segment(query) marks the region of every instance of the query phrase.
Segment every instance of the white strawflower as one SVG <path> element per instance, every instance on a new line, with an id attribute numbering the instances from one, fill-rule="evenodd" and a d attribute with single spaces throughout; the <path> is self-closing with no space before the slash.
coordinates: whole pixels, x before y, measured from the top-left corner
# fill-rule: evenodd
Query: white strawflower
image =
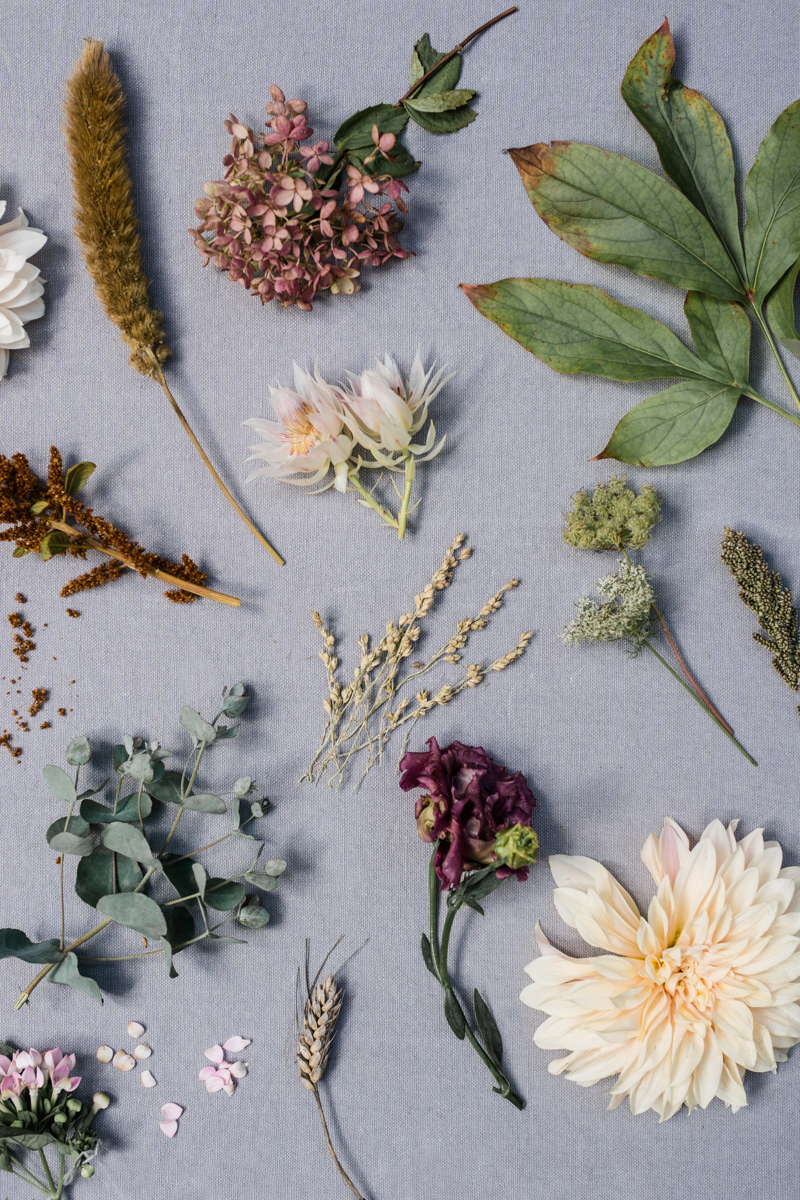
<path id="1" fill-rule="evenodd" d="M 556 883 L 555 904 L 562 918 L 590 944 L 607 952 L 576 960 L 554 949 L 537 925 L 541 955 L 525 969 L 534 981 L 521 992 L 522 1002 L 549 1015 L 533 1037 L 542 1049 L 568 1049 L 568 1055 L 551 1063 L 548 1069 L 587 1087 L 616 1074 L 609 1108 L 615 1108 L 627 1096 L 634 1115 L 652 1109 L 665 1121 L 683 1106 L 705 1108 L 716 1095 L 735 1112 L 747 1103 L 743 1082 L 745 1071 L 774 1072 L 800 1038 L 800 867 L 782 867 L 782 851 L 778 842 L 764 842 L 760 828 L 736 842 L 736 820 L 725 829 L 719 820 L 711 821 L 692 850 L 686 833 L 668 817 L 658 840 L 651 834 L 640 855 L 659 887 L 644 919 L 632 899 L 601 864 L 586 857 L 552 856 L 548 862 Z"/>
<path id="2" fill-rule="evenodd" d="M 10 349 L 27 348 L 31 344 L 23 324 L 44 315 L 45 307 L 41 298 L 43 294 L 43 282 L 39 277 L 41 272 L 26 261 L 45 245 L 47 238 L 41 230 L 31 228 L 21 208 L 17 217 L 0 226 L 0 379 L 7 373 Z M 5 214 L 6 202 L 0 200 L 0 219 Z"/>

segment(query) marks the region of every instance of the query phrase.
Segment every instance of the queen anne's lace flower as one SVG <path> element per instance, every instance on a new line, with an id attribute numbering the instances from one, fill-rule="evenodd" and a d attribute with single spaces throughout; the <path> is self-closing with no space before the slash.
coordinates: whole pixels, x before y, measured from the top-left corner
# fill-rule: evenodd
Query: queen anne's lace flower
<path id="1" fill-rule="evenodd" d="M 600 604 L 585 596 L 575 604 L 576 612 L 572 622 L 565 628 L 562 638 L 567 646 L 583 640 L 603 642 L 629 640 L 637 651 L 650 633 L 648 618 L 656 597 L 643 567 L 620 559 L 620 569 L 617 575 L 602 576 L 597 582 L 596 589 L 602 600 Z"/>
<path id="2" fill-rule="evenodd" d="M 41 230 L 29 227 L 26 216 L 20 208 L 18 217 L 0 226 L 0 379 L 7 373 L 10 350 L 29 347 L 30 339 L 24 329 L 25 322 L 41 317 L 46 309 L 42 300 L 43 282 L 39 277 L 41 272 L 26 261 L 45 245 L 47 239 Z M 0 218 L 5 214 L 6 202 L 0 200 Z"/>
<path id="3" fill-rule="evenodd" d="M 525 969 L 534 981 L 522 991 L 522 1002 L 549 1015 L 533 1038 L 542 1049 L 568 1049 L 569 1055 L 550 1064 L 551 1074 L 562 1073 L 585 1088 L 616 1074 L 609 1107 L 614 1109 L 627 1096 L 634 1115 L 652 1108 L 665 1121 L 683 1106 L 705 1108 L 716 1095 L 735 1112 L 747 1103 L 743 1082 L 745 1071 L 774 1072 L 800 1037 L 800 867 L 782 867 L 782 852 L 778 842 L 764 842 L 760 828 L 737 842 L 735 820 L 725 829 L 719 820 L 711 821 L 692 850 L 686 833 L 668 818 L 658 839 L 650 835 L 640 856 L 659 887 L 644 919 L 632 899 L 601 864 L 586 857 L 551 856 L 550 867 L 557 886 L 553 897 L 561 917 L 589 943 L 608 953 L 576 960 L 555 950 L 536 926 L 542 955 Z"/>

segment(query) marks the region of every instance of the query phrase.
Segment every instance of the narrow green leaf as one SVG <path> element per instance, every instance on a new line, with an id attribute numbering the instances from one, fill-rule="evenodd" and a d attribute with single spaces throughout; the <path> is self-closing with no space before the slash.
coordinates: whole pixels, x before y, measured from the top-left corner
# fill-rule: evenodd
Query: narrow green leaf
<path id="1" fill-rule="evenodd" d="M 59 530 L 54 530 L 43 538 L 40 545 L 39 554 L 43 561 L 47 561 L 55 556 L 65 554 L 70 544 L 70 540 L 69 536 Z"/>
<path id="2" fill-rule="evenodd" d="M 465 1021 L 463 1013 L 454 994 L 450 988 L 446 986 L 444 994 L 444 1010 L 447 1021 L 455 1035 L 460 1040 L 465 1039 Z"/>
<path id="3" fill-rule="evenodd" d="M 46 977 L 47 981 L 52 983 L 71 986 L 85 992 L 99 1003 L 103 1003 L 102 995 L 96 981 L 81 974 L 77 957 L 74 953 L 70 951 L 66 956 L 64 960 L 48 973 Z"/>
<path id="4" fill-rule="evenodd" d="M 754 294 L 754 303 L 760 308 L 769 293 L 800 255 L 800 99 L 781 113 L 762 142 L 753 166 L 748 174 L 745 190 L 747 217 L 744 234 L 744 245 L 750 286 Z"/>
<path id="5" fill-rule="evenodd" d="M 63 769 L 56 766 L 46 766 L 43 770 L 43 775 L 45 782 L 51 793 L 64 802 L 72 804 L 76 799 L 76 790 L 72 780 Z"/>
<path id="6" fill-rule="evenodd" d="M 411 106 L 411 102 L 406 102 L 409 114 L 416 124 L 428 131 L 437 134 L 448 134 L 465 127 L 474 121 L 477 114 L 473 109 L 466 105 L 452 111 L 434 112 L 428 112 Z"/>
<path id="7" fill-rule="evenodd" d="M 82 857 L 78 863 L 75 880 L 75 892 L 82 901 L 94 908 L 103 896 L 115 892 L 133 892 L 142 880 L 142 872 L 136 863 L 124 854 L 113 855 L 111 851 L 103 846 L 97 846 L 88 856 Z"/>
<path id="8" fill-rule="evenodd" d="M 427 935 L 424 932 L 421 937 L 421 949 L 422 955 L 425 965 L 431 974 L 438 979 L 438 973 L 434 963 L 432 949 L 430 941 Z"/>
<path id="9" fill-rule="evenodd" d="M 204 742 L 208 745 L 212 744 L 216 738 L 216 733 L 214 727 L 203 719 L 200 714 L 186 704 L 182 709 L 180 717 L 180 723 L 197 743 Z"/>
<path id="10" fill-rule="evenodd" d="M 683 289 L 696 289 L 724 299 L 743 299 L 745 293 L 736 268 L 709 222 L 684 195 L 658 175 L 624 157 L 585 143 L 556 142 L 509 150 L 537 213 L 560 238 L 588 257 L 601 262 L 621 264 L 639 275 L 656 278 Z"/>
<path id="11" fill-rule="evenodd" d="M 740 305 L 696 292 L 688 292 L 684 306 L 684 310 L 699 357 L 709 366 L 719 371 L 732 384 L 745 385 L 749 379 L 749 366 L 751 327 L 749 319 Z"/>
<path id="12" fill-rule="evenodd" d="M 94 848 L 94 842 L 89 826 L 81 816 L 73 814 L 66 829 L 67 817 L 59 818 L 49 826 L 46 835 L 46 839 L 51 849 L 57 853 L 84 856 L 90 854 Z"/>
<path id="13" fill-rule="evenodd" d="M 473 901 L 483 899 L 488 896 L 502 884 L 503 880 L 499 879 L 495 870 L 493 870 L 488 874 L 477 881 L 474 885 L 470 885 L 469 879 L 465 888 L 465 900 L 468 896 Z"/>
<path id="14" fill-rule="evenodd" d="M 231 911 L 244 901 L 246 893 L 243 884 L 234 880 L 213 877 L 208 879 L 204 897 L 207 906 L 217 911 Z"/>
<path id="15" fill-rule="evenodd" d="M 401 134 L 408 121 L 408 114 L 402 109 L 389 104 L 377 104 L 357 112 L 342 123 L 334 135 L 334 142 L 338 150 L 369 151 L 375 149 L 372 134 L 372 125 L 377 125 L 380 133 L 394 133 L 397 137 Z"/>
<path id="16" fill-rule="evenodd" d="M 96 905 L 97 911 L 111 918 L 115 921 L 148 937 L 161 938 L 166 934 L 167 926 L 162 910 L 156 902 L 142 893 L 127 892 L 107 895 L 100 898 Z"/>
<path id="17" fill-rule="evenodd" d="M 22 931 L 11 928 L 0 929 L 0 958 L 14 957 L 29 963 L 40 964 L 59 962 L 62 955 L 59 945 L 58 939 L 50 939 L 37 943 L 32 942 Z"/>
<path id="18" fill-rule="evenodd" d="M 475 987 L 473 1001 L 477 1025 L 486 1050 L 490 1057 L 498 1068 L 502 1067 L 503 1048 L 502 1037 L 491 1011 L 479 992 Z"/>
<path id="19" fill-rule="evenodd" d="M 430 113 L 440 113 L 457 109 L 465 105 L 475 96 L 477 92 L 467 89 L 459 89 L 429 94 L 421 94 L 405 102 L 409 108 L 419 112 Z"/>
<path id="20" fill-rule="evenodd" d="M 82 462 L 73 465 L 68 470 L 65 477 L 64 490 L 68 496 L 75 496 L 86 484 L 96 468 L 96 464 L 89 462 Z"/>
<path id="21" fill-rule="evenodd" d="M 650 397 L 630 410 L 617 425 L 608 444 L 596 459 L 612 458 L 636 466 L 657 466 L 677 463 L 696 456 L 722 436 L 732 419 L 740 394 L 737 389 L 700 381 L 683 381 Z"/>
<path id="22" fill-rule="evenodd" d="M 586 372 L 605 378 L 628 381 L 672 377 L 730 382 L 727 375 L 702 362 L 665 326 L 641 310 L 621 304 L 599 288 L 541 279 L 509 279 L 486 285 L 460 285 L 476 309 L 556 371 L 566 373 Z"/>
<path id="23" fill-rule="evenodd" d="M 152 812 L 153 801 L 147 793 L 143 792 L 140 798 L 135 794 L 126 797 L 119 802 L 116 814 L 112 808 L 90 799 L 84 800 L 81 805 L 80 812 L 83 819 L 91 824 L 107 823 L 115 821 L 130 822 L 138 821 L 140 805 L 142 818 L 147 818 Z"/>
<path id="24" fill-rule="evenodd" d="M 13 552 L 12 556 L 16 558 L 21 558 L 32 552 L 22 547 L 16 547 Z"/>
<path id="25" fill-rule="evenodd" d="M 796 328 L 794 309 L 794 294 L 797 277 L 800 270 L 800 257 L 785 274 L 766 300 L 766 315 L 773 332 L 784 347 L 796 357 L 800 358 L 800 333 Z"/>
<path id="26" fill-rule="evenodd" d="M 100 835 L 100 843 L 110 850 L 123 854 L 135 861 L 150 866 L 161 866 L 155 858 L 146 838 L 139 829 L 121 822 L 114 822 L 103 829 Z"/>
<path id="27" fill-rule="evenodd" d="M 204 899 L 204 895 L 207 884 L 208 877 L 204 867 L 198 863 L 192 863 L 192 873 L 195 880 L 195 889 L 200 895 L 201 900 Z"/>
<path id="28" fill-rule="evenodd" d="M 479 903 L 468 894 L 467 894 L 462 897 L 463 904 L 477 913 L 482 916 L 485 915 L 485 911 Z"/>
<path id="29" fill-rule="evenodd" d="M 723 120 L 708 100 L 699 93 L 686 87 L 671 74 L 675 59 L 675 50 L 668 19 L 640 48 L 628 67 L 622 86 L 622 96 L 632 113 L 655 141 L 663 169 L 685 195 L 709 220 L 736 266 L 741 279 L 745 278 L 744 257 L 739 229 L 733 152 Z"/>

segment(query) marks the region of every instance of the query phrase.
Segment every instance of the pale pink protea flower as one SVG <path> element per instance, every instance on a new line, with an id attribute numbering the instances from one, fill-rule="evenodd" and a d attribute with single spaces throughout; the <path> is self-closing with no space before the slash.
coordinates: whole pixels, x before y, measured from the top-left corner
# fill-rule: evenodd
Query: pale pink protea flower
<path id="1" fill-rule="evenodd" d="M 347 462 L 353 447 L 353 440 L 346 432 L 336 393 L 317 373 L 313 376 L 294 365 L 295 388 L 270 388 L 271 402 L 278 420 L 273 422 L 263 418 L 254 418 L 243 422 L 263 438 L 263 444 L 249 447 L 253 452 L 248 461 L 255 459 L 264 464 L 251 472 L 248 481 L 258 477 L 269 477 L 304 486 L 316 485 L 322 481 L 330 469 L 334 468 L 334 478 L 325 487 L 335 486 L 343 492 L 347 484 Z M 291 479 L 291 475 L 303 475 L 303 479 Z"/>
<path id="2" fill-rule="evenodd" d="M 347 426 L 358 444 L 369 450 L 382 465 L 396 470 L 411 453 L 423 461 L 436 456 L 442 447 L 444 438 L 434 450 L 435 429 L 432 421 L 424 445 L 412 444 L 411 438 L 421 429 L 428 417 L 428 406 L 452 375 L 447 375 L 444 369 L 434 373 L 434 367 L 425 372 L 418 349 L 408 380 L 404 381 L 394 360 L 387 354 L 382 362 L 376 359 L 376 366 L 357 376 L 347 373 L 349 387 L 338 391 Z M 400 462 L 392 456 L 402 455 Z"/>
<path id="3" fill-rule="evenodd" d="M 26 261 L 45 245 L 47 238 L 41 230 L 30 228 L 21 208 L 17 217 L 0 226 L 0 379 L 7 373 L 10 350 L 29 347 L 30 340 L 24 328 L 25 322 L 42 317 L 46 308 L 41 298 L 44 290 L 39 270 Z M 0 200 L 0 218 L 5 214 L 6 202 Z"/>
<path id="4" fill-rule="evenodd" d="M 568 1056 L 551 1063 L 549 1069 L 587 1087 L 616 1074 L 609 1107 L 614 1108 L 627 1096 L 634 1115 L 652 1108 L 666 1121 L 683 1106 L 704 1108 L 717 1096 L 735 1112 L 747 1103 L 743 1082 L 745 1071 L 774 1072 L 800 1037 L 800 867 L 782 867 L 782 848 L 756 830 L 737 843 L 735 820 L 725 829 L 718 819 L 710 823 L 692 850 L 686 833 L 668 818 L 658 840 L 651 834 L 640 855 L 659 887 L 644 919 L 632 899 L 601 864 L 587 857 L 551 856 L 549 865 L 556 883 L 555 904 L 564 921 L 605 953 L 575 960 L 555 950 L 537 927 L 541 956 L 525 969 L 534 982 L 522 991 L 523 1003 L 549 1014 L 533 1039 L 543 1049 L 568 1049 Z"/>

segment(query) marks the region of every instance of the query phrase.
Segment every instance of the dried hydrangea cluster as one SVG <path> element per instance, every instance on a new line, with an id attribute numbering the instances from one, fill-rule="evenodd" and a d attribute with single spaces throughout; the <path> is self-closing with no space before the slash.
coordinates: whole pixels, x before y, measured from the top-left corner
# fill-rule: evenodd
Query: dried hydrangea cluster
<path id="1" fill-rule="evenodd" d="M 646 544 L 655 525 L 661 518 L 661 500 L 655 488 L 649 484 L 642 485 L 638 494 L 627 485 L 625 476 L 614 476 L 605 483 L 599 483 L 591 494 L 581 489 L 571 497 L 572 507 L 566 518 L 563 530 L 564 542 L 576 548 L 598 550 L 638 549 Z"/>
<path id="2" fill-rule="evenodd" d="M 473 1030 L 453 987 L 447 963 L 453 920 L 463 906 L 484 916 L 480 902 L 508 879 L 527 880 L 529 867 L 538 860 L 538 837 L 531 824 L 535 799 L 522 772 L 511 773 L 490 758 L 484 749 L 455 742 L 441 750 L 435 738 L 430 738 L 427 751 L 406 754 L 401 761 L 400 787 L 406 791 L 418 788 L 425 792 L 415 803 L 416 828 L 422 841 L 434 844 L 428 872 L 430 924 L 429 934 L 422 934 L 421 947 L 424 963 L 443 989 L 445 1019 L 459 1040 L 467 1039 L 496 1081 L 495 1091 L 521 1110 L 525 1102 L 514 1091 L 502 1067 L 503 1040 L 488 1005 L 476 987 L 473 994 L 475 1026 Z M 439 892 L 447 892 L 446 915 L 441 935 L 439 931 Z"/>
<path id="3" fill-rule="evenodd" d="M 243 423 L 261 436 L 263 442 L 251 447 L 251 458 L 262 464 L 248 476 L 248 481 L 260 477 L 279 479 L 300 486 L 320 485 L 319 492 L 332 487 L 343 493 L 349 490 L 358 493 L 358 502 L 375 510 L 384 522 L 397 530 L 400 540 L 405 536 L 411 495 L 417 465 L 436 457 L 444 443 L 444 437 L 437 443 L 433 421 L 422 444 L 411 441 L 427 422 L 429 406 L 452 375 L 424 369 L 418 350 L 406 381 L 389 355 L 358 376 L 347 373 L 347 385 L 329 385 L 316 370 L 313 376 L 294 365 L 294 390 L 287 387 L 270 388 L 272 405 L 278 422 L 256 417 Z M 361 469 L 380 469 L 404 473 L 404 490 L 395 489 L 401 504 L 396 518 L 364 487 L 358 476 Z M 323 482 L 332 470 L 333 477 Z"/>
<path id="4" fill-rule="evenodd" d="M 580 856 L 552 855 L 548 861 L 556 886 L 553 898 L 562 920 L 603 953 L 575 959 L 553 948 L 537 926 L 541 955 L 525 969 L 534 981 L 521 992 L 522 1002 L 549 1015 L 533 1037 L 543 1049 L 567 1049 L 568 1056 L 550 1063 L 549 1070 L 587 1087 L 616 1074 L 609 1108 L 615 1108 L 627 1097 L 634 1115 L 653 1109 L 663 1122 L 685 1107 L 705 1109 L 716 1096 L 735 1112 L 748 1103 L 742 1081 L 746 1071 L 774 1072 L 800 1038 L 800 867 L 783 867 L 780 844 L 764 840 L 759 828 L 737 842 L 735 820 L 725 828 L 719 820 L 711 821 L 692 850 L 684 829 L 668 817 L 658 839 L 651 834 L 640 854 L 658 889 L 644 918 L 630 896 L 598 861 Z"/>
<path id="5" fill-rule="evenodd" d="M 70 1074 L 76 1069 L 75 1054 L 65 1055 L 58 1047 L 41 1052 L 33 1048 L 23 1052 L 0 1042 L 0 1169 L 17 1177 L 52 1200 L 58 1200 L 78 1170 L 83 1178 L 91 1178 L 95 1173 L 93 1162 L 101 1145 L 91 1125 L 95 1115 L 109 1106 L 110 1100 L 104 1092 L 94 1093 L 91 1105 L 78 1099 L 75 1094 L 82 1077 Z M 20 1160 L 19 1153 L 27 1151 L 38 1151 L 38 1161 L 45 1173 L 44 1177 L 37 1176 Z M 53 1146 L 58 1156 L 58 1167 L 52 1172 L 44 1152 L 48 1146 Z"/>
<path id="6" fill-rule="evenodd" d="M 206 576 L 187 554 L 179 564 L 149 552 L 110 522 L 100 517 L 75 498 L 96 469 L 92 462 L 76 463 L 65 472 L 61 455 L 56 447 L 51 447 L 47 483 L 43 484 L 33 471 L 26 456 L 18 452 L 9 458 L 0 455 L 0 523 L 11 527 L 0 532 L 0 541 L 16 543 L 14 558 L 36 552 L 44 562 L 66 554 L 84 561 L 89 550 L 104 554 L 112 560 L 70 580 L 59 592 L 62 597 L 99 587 L 119 577 L 126 568 L 144 577 L 151 576 L 171 585 L 164 595 L 174 603 L 190 603 L 200 595 L 237 607 L 240 600 L 205 587 Z"/>
<path id="7" fill-rule="evenodd" d="M 757 616 L 762 632 L 753 632 L 753 639 L 771 653 L 774 668 L 786 685 L 795 691 L 800 691 L 800 647 L 798 643 L 798 621 L 791 591 L 784 585 L 779 573 L 770 569 L 760 546 L 750 542 L 743 533 L 727 527 L 724 532 L 721 557 L 739 586 L 739 597 Z"/>
<path id="8" fill-rule="evenodd" d="M 21 208 L 17 217 L 0 226 L 0 379 L 6 375 L 9 361 L 9 350 L 29 347 L 31 341 L 23 326 L 29 321 L 44 316 L 43 285 L 39 270 L 27 261 L 45 245 L 47 238 L 41 230 L 30 227 Z M 6 202 L 0 200 L 0 219 L 5 214 Z"/>
<path id="9" fill-rule="evenodd" d="M 423 591 L 414 597 L 414 607 L 395 621 L 388 621 L 383 636 L 371 647 L 367 632 L 358 639 L 361 655 L 348 684 L 338 678 L 339 658 L 335 650 L 336 639 L 317 612 L 311 614 L 325 644 L 319 654 L 326 668 L 328 695 L 322 704 L 328 717 L 320 744 L 303 779 L 316 782 L 330 769 L 330 786 L 340 786 L 353 760 L 366 754 L 366 765 L 355 788 L 381 756 L 396 728 L 408 726 L 403 747 L 418 720 L 437 708 L 451 702 L 463 689 L 481 686 L 490 671 L 502 671 L 524 654 L 534 634 L 524 630 L 513 648 L 489 663 L 469 663 L 464 674 L 454 684 L 445 683 L 433 693 L 419 686 L 420 679 L 440 663 L 459 664 L 471 633 L 488 627 L 490 617 L 502 607 L 505 593 L 518 587 L 520 580 L 512 579 L 487 601 L 476 617 L 461 619 L 449 641 L 425 661 L 410 661 L 423 631 L 422 622 L 433 607 L 436 593 L 450 587 L 457 566 L 471 556 L 471 548 L 465 545 L 466 537 L 460 533 L 446 551 L 441 565 Z M 417 689 L 413 698 L 400 693 Z"/>
<path id="10" fill-rule="evenodd" d="M 600 604 L 584 595 L 576 604 L 575 618 L 565 628 L 562 638 L 566 646 L 581 641 L 605 642 L 625 640 L 629 642 L 632 652 L 638 654 L 651 632 L 649 621 L 650 611 L 655 599 L 655 594 L 643 567 L 619 559 L 620 569 L 616 575 L 603 576 L 597 581 L 596 590 L 601 598 Z"/>
<path id="11" fill-rule="evenodd" d="M 351 295 L 359 290 L 362 265 L 379 266 L 392 259 L 408 257 L 396 236 L 402 227 L 397 211 L 407 211 L 400 194 L 408 189 L 399 180 L 348 164 L 342 176 L 342 155 L 335 160 L 327 141 L 308 144 L 313 132 L 306 120 L 306 101 L 286 99 L 279 87 L 271 85 L 266 135 L 257 136 L 233 116 L 223 124 L 232 137 L 231 151 L 224 159 L 224 178 L 204 184 L 205 197 L 194 204 L 199 227 L 189 231 L 206 264 L 210 262 L 265 303 L 275 299 L 284 307 L 294 305 L 309 312 L 320 291 Z M 379 156 L 389 156 L 397 138 L 391 133 L 380 133 L 376 124 L 373 128 L 374 152 L 363 161 L 366 168 Z"/>

